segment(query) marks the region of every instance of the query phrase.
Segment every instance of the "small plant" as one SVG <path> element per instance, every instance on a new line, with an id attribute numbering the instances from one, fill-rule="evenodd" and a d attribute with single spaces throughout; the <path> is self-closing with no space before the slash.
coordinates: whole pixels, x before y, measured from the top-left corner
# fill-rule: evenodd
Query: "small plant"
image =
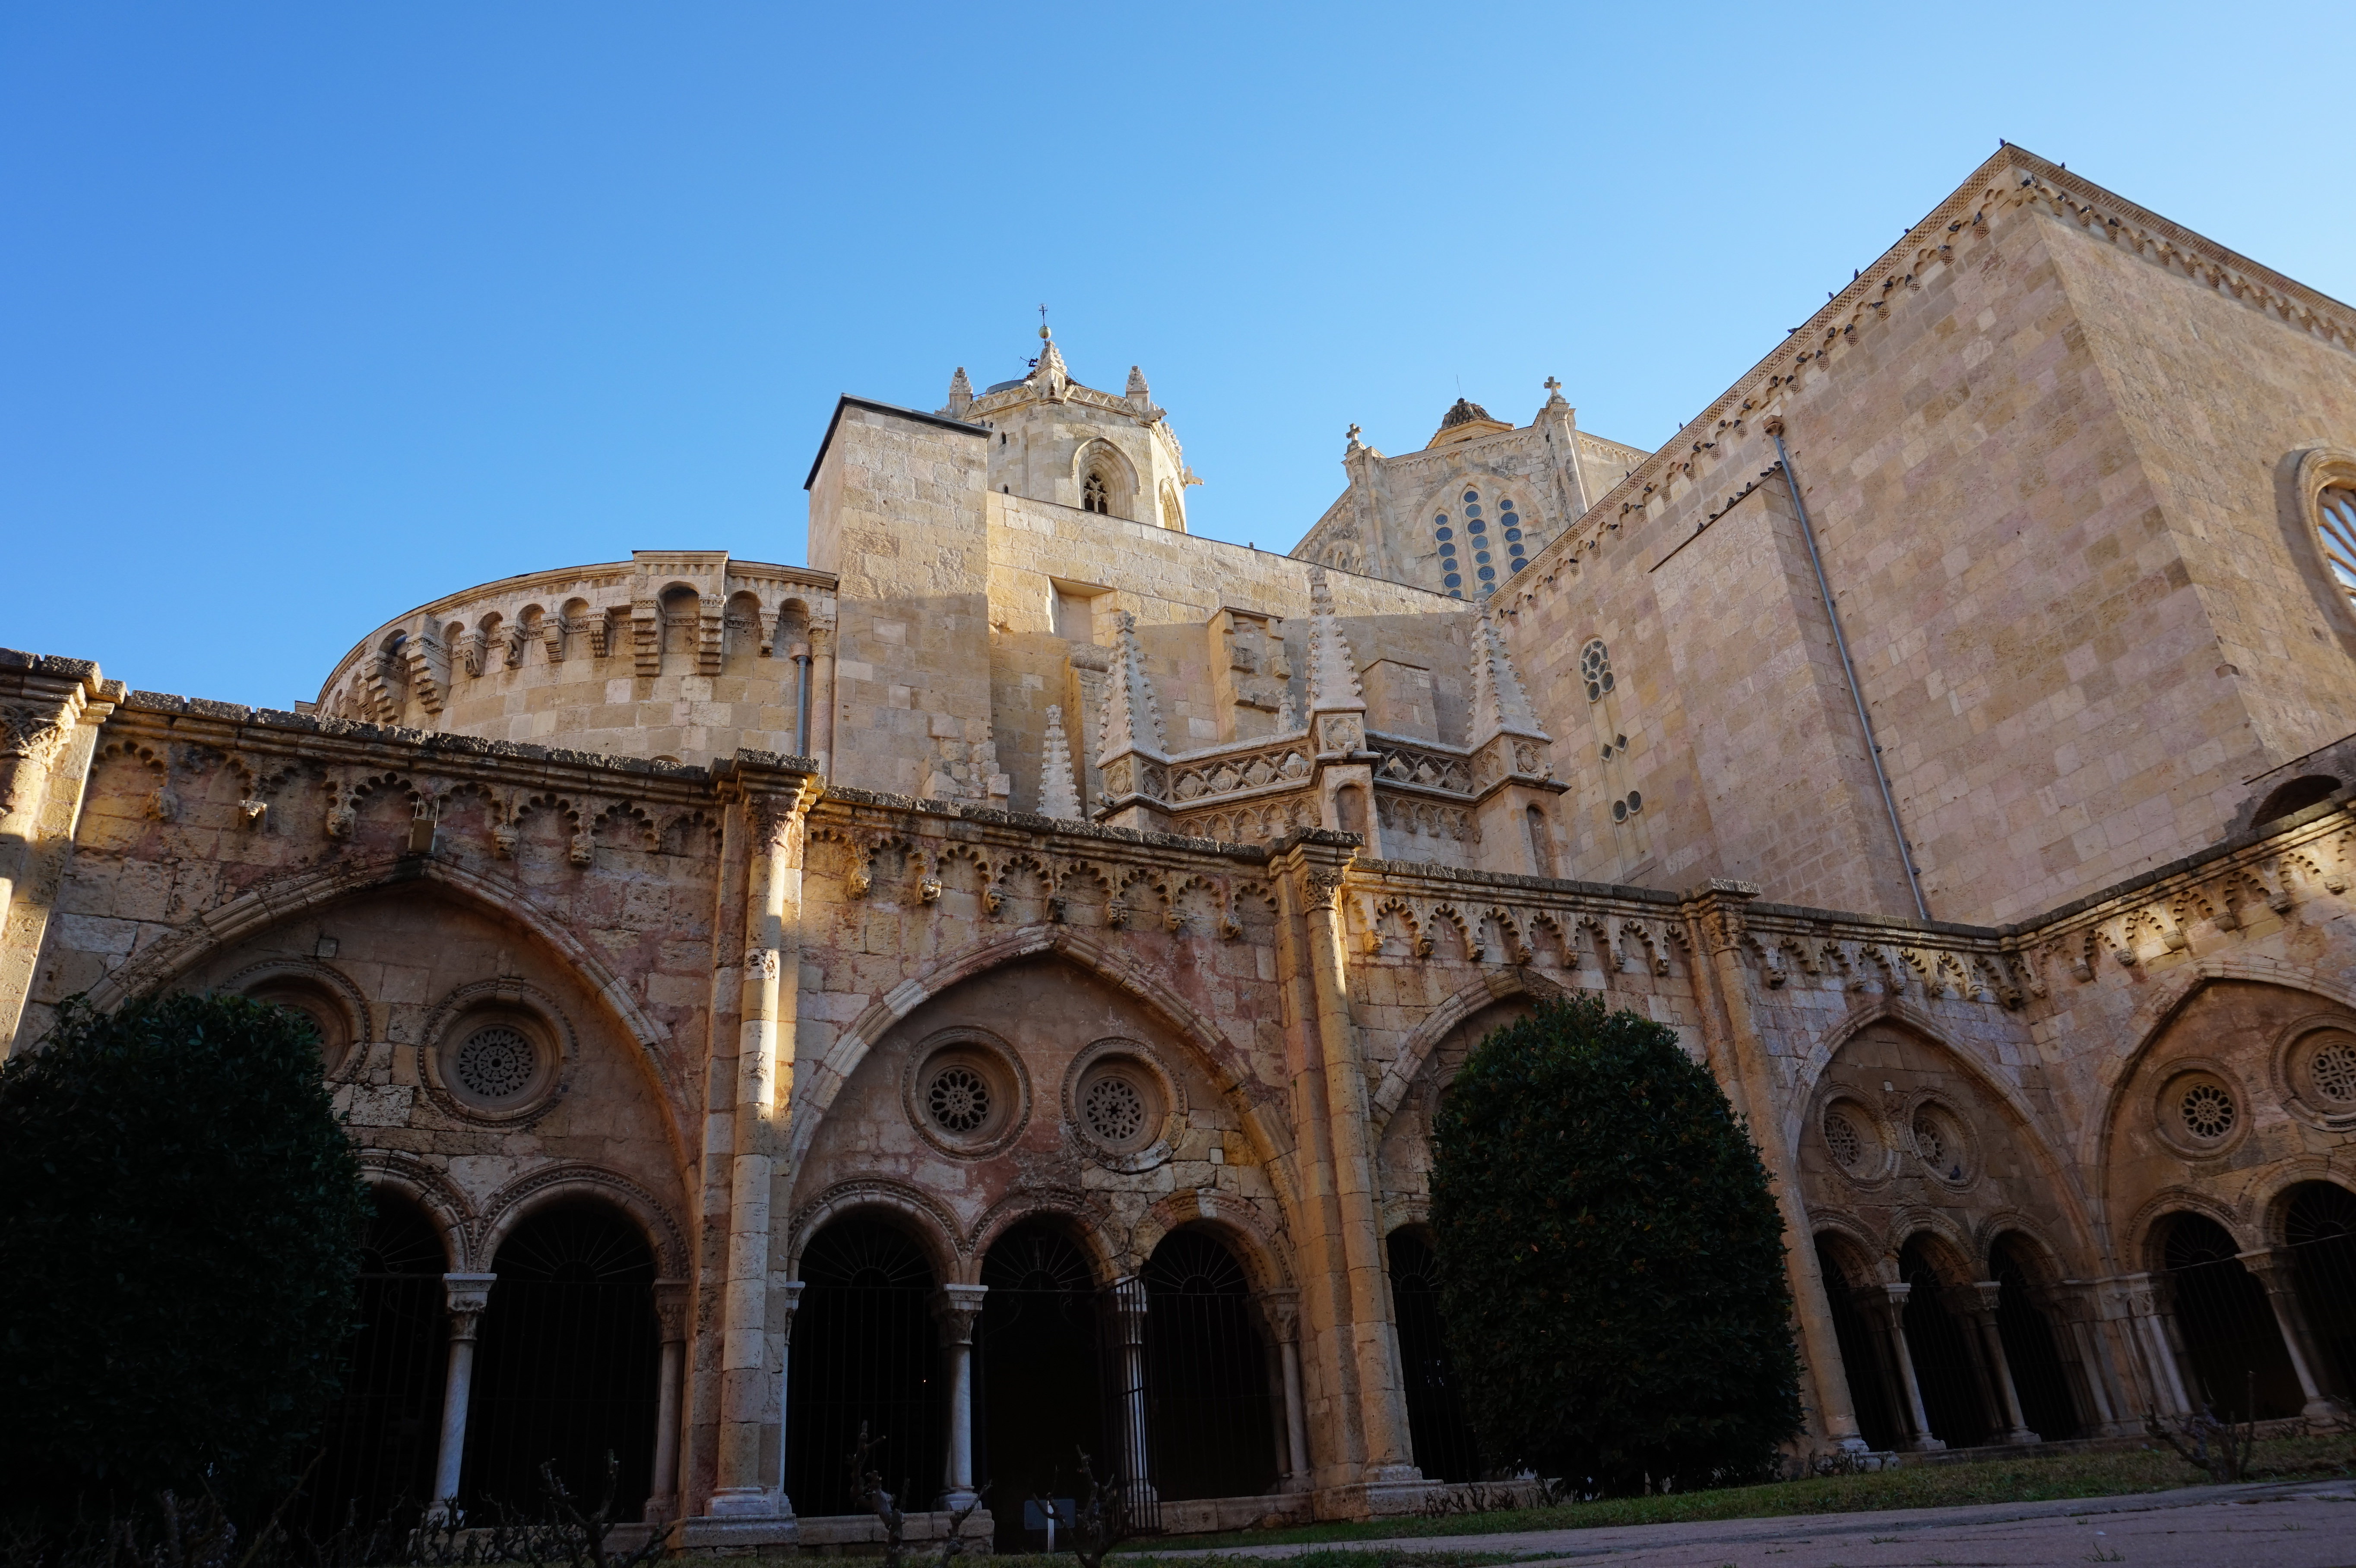
<path id="1" fill-rule="evenodd" d="M 1084 1448 L 1076 1450 L 1079 1466 L 1079 1493 L 1069 1514 L 1050 1496 L 1034 1497 L 1043 1512 L 1052 1520 L 1082 1568 L 1100 1568 L 1105 1557 L 1117 1546 L 1135 1535 L 1134 1522 L 1124 1487 L 1117 1477 L 1101 1477 L 1095 1471 L 1091 1456 Z"/>
<path id="2" fill-rule="evenodd" d="M 874 1453 L 888 1440 L 881 1435 L 871 1439 L 866 1423 L 862 1422 L 850 1462 L 854 1493 L 881 1523 L 884 1532 L 884 1558 L 888 1568 L 900 1568 L 905 1560 L 904 1536 L 906 1518 L 896 1495 L 884 1488 L 882 1475 L 873 1462 Z M 950 1512 L 946 1531 L 934 1562 L 935 1568 L 949 1568 L 954 1560 L 969 1551 L 963 1533 L 968 1523 L 983 1508 L 991 1485 L 985 1480 L 967 1503 Z M 909 1482 L 903 1480 L 900 1496 L 908 1491 Z"/>
<path id="3" fill-rule="evenodd" d="M 2238 1430 L 2230 1421 L 2221 1420 L 2205 1400 L 2197 1411 L 2164 1424 L 2154 1412 L 2147 1410 L 2146 1424 L 2147 1433 L 2165 1441 L 2185 1462 L 2208 1475 L 2211 1481 L 2222 1484 L 2245 1479 L 2254 1445 L 2254 1372 L 2249 1394 L 2245 1394 L 2244 1409 L 2253 1413 Z"/>

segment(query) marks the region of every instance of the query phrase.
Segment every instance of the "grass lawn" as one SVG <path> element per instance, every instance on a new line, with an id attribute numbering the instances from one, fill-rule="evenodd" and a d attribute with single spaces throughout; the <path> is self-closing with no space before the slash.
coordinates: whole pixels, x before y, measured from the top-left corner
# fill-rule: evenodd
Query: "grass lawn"
<path id="1" fill-rule="evenodd" d="M 1169 1551 L 1213 1547 L 1231 1550 L 1239 1560 L 1258 1546 L 1433 1537 L 2096 1497 L 2169 1489 L 2202 1483 L 2206 1477 L 2163 1447 L 2109 1453 L 2062 1455 L 1968 1464 L 1906 1466 L 1894 1470 L 1661 1496 L 1633 1497 L 1506 1511 L 1323 1524 L 1286 1530 L 1159 1539 L 1125 1547 L 1119 1556 L 1123 1568 L 1149 1568 L 1153 1556 Z M 2356 1475 L 2356 1445 L 2345 1435 L 2262 1440 L 2254 1451 L 2252 1479 L 2298 1479 Z M 1430 1568 L 1468 1568 L 1513 1560 L 1515 1553 L 1417 1552 L 1412 1557 L 1370 1550 L 1338 1550 L 1287 1558 L 1288 1568 L 1389 1568 L 1401 1562 Z"/>

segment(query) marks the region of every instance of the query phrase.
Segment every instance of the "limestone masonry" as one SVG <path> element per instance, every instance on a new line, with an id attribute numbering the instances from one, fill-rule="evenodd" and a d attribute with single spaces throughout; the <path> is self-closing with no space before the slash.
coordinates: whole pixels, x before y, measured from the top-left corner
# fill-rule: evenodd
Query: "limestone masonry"
<path id="1" fill-rule="evenodd" d="M 328 1469 L 357 1496 L 482 1499 L 559 1439 L 621 1453 L 627 1487 L 689 1546 L 871 1541 L 843 1468 L 859 1422 L 888 1431 L 922 1507 L 956 1508 L 987 1479 L 999 1542 L 1082 1442 L 1165 1530 L 1416 1509 L 1436 1486 L 1480 1478 L 1440 1339 L 1425 1200 L 1432 1108 L 1472 1042 L 1543 997 L 1588 990 L 1672 1026 L 1760 1136 L 1789 1229 L 1811 1454 L 2120 1435 L 2198 1402 L 2337 1423 L 2356 1393 L 2356 312 L 2035 157 L 2007 147 L 1655 453 L 1591 436 L 1551 380 L 1523 427 L 1459 399 L 1421 449 L 1389 456 L 1348 432 L 1343 493 L 1288 557 L 1188 534 L 1189 462 L 1138 370 L 1118 396 L 1076 382 L 1050 338 L 1030 375 L 921 411 L 844 396 L 809 470 L 809 568 L 668 549 L 466 588 L 369 632 L 293 712 L 133 691 L 80 660 L 0 652 L 0 1051 L 32 1047 L 64 998 L 226 987 L 308 1010 L 380 1201 L 369 1289 L 425 1291 L 415 1370 L 343 1413 Z M 604 1292 L 598 1400 L 569 1406 L 521 1351 L 562 1289 Z"/>

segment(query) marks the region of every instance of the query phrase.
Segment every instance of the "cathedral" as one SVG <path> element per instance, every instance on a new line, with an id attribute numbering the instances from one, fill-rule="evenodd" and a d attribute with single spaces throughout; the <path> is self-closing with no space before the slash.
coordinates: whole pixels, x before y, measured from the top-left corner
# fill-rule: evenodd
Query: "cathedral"
<path id="1" fill-rule="evenodd" d="M 77 658 L 0 651 L 0 1052 L 34 1047 L 64 998 L 230 990 L 305 1011 L 376 1199 L 350 1372 L 316 1485 L 342 1508 L 526 1499 L 540 1464 L 620 1465 L 625 1504 L 687 1547 L 861 1548 L 879 1539 L 845 1467 L 863 1426 L 925 1536 L 980 1492 L 1001 1546 L 1035 1538 L 1024 1499 L 1071 1493 L 1076 1445 L 1118 1479 L 1135 1519 L 1170 1532 L 1407 1512 L 1483 1470 L 1450 1379 L 1427 1195 L 1433 1107 L 1474 1042 L 1547 997 L 1590 992 L 1668 1026 L 1749 1121 L 1782 1204 L 1807 1420 L 1796 1457 L 2023 1445 L 2125 1434 L 2205 1402 L 2263 1420 L 2350 1422 L 2356 1392 L 2356 311 L 2045 161 L 2007 146 L 1653 452 L 1588 433 L 1558 384 L 1453 402 L 1419 447 L 1387 453 L 1349 429 L 1338 496 L 1286 556 L 1190 534 L 1191 464 L 1138 368 L 1117 394 L 1079 382 L 1051 336 L 1026 375 L 926 408 L 845 394 L 812 443 L 807 566 L 668 548 L 460 589 L 369 631 L 286 711 L 133 689 Z"/>

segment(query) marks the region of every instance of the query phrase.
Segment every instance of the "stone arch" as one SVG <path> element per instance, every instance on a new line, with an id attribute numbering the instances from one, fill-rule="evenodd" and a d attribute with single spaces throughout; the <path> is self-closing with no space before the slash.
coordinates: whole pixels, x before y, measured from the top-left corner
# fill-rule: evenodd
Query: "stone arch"
<path id="1" fill-rule="evenodd" d="M 1558 999 L 1567 994 L 1564 988 L 1525 965 L 1490 969 L 1430 1010 L 1384 1073 L 1371 1102 L 1374 1129 L 1377 1137 L 1398 1109 L 1431 1052 L 1464 1021 L 1492 1004 L 1525 996 L 1536 1003 Z"/>
<path id="2" fill-rule="evenodd" d="M 418 1206 L 434 1225 L 443 1242 L 448 1273 L 466 1273 L 474 1271 L 475 1237 L 480 1221 L 464 1192 L 439 1170 L 397 1150 L 361 1149 L 358 1156 L 364 1182 L 396 1192 Z"/>
<path id="3" fill-rule="evenodd" d="M 2279 1247 L 2288 1244 L 2286 1232 L 2289 1210 L 2299 1189 L 2319 1183 L 2335 1186 L 2356 1195 L 2356 1176 L 2329 1157 L 2309 1155 L 2281 1163 L 2246 1194 L 2243 1207 L 2254 1216 L 2253 1224 L 2260 1246 Z"/>
<path id="4" fill-rule="evenodd" d="M 2180 1213 L 2192 1213 L 2213 1221 L 2232 1238 L 2237 1249 L 2248 1251 L 2259 1244 L 2259 1238 L 2245 1216 L 2214 1194 L 2179 1184 L 2164 1188 L 2147 1200 L 2121 1229 L 2119 1256 L 2131 1271 L 2159 1271 L 2165 1267 L 2163 1253 L 2167 1221 Z"/>
<path id="5" fill-rule="evenodd" d="M 807 1093 L 796 1094 L 787 1158 L 795 1168 L 806 1157 L 830 1107 L 858 1066 L 900 1020 L 964 981 L 1030 957 L 1051 955 L 1069 962 L 1130 996 L 1166 1026 L 1192 1052 L 1218 1092 L 1233 1103 L 1258 1146 L 1261 1141 L 1241 1086 L 1229 1064 L 1237 1055 L 1226 1038 L 1186 1002 L 1140 966 L 1066 926 L 1042 923 L 981 940 L 905 979 L 864 1010 L 830 1043 L 810 1072 Z M 1280 1150 L 1258 1147 L 1261 1159 L 1273 1166 Z"/>
<path id="6" fill-rule="evenodd" d="M 137 996 L 161 989 L 230 946 L 324 907 L 392 888 L 426 881 L 490 916 L 514 924 L 542 944 L 621 1027 L 636 1046 L 638 1063 L 655 1087 L 676 1168 L 686 1168 L 695 1142 L 684 1136 L 675 1090 L 666 1061 L 672 1034 L 640 1005 L 621 978 L 565 927 L 499 883 L 447 860 L 395 854 L 354 859 L 258 885 L 182 925 L 107 975 L 87 993 L 92 1006 L 109 1010 Z"/>
<path id="7" fill-rule="evenodd" d="M 1839 1258 L 1846 1269 L 1854 1269 L 1858 1285 L 1881 1282 L 1896 1250 L 1851 1215 L 1834 1211 L 1811 1211 L 1812 1241 L 1824 1244 Z"/>
<path id="8" fill-rule="evenodd" d="M 1430 1202 L 1428 1195 L 1415 1192 L 1395 1192 L 1385 1195 L 1377 1214 L 1378 1230 L 1386 1240 L 1394 1233 L 1403 1232 L 1418 1234 L 1429 1241 L 1433 1239 L 1430 1217 Z"/>
<path id="9" fill-rule="evenodd" d="M 1983 1218 L 1975 1230 L 1973 1240 L 1973 1264 L 1976 1279 L 1994 1278 L 1994 1253 L 1998 1243 L 2009 1239 L 2024 1243 L 2020 1250 L 2034 1264 L 2030 1271 L 2040 1287 L 2050 1289 L 2077 1273 L 2064 1260 L 2065 1251 L 2055 1243 L 2043 1226 L 2031 1216 L 2016 1208 L 2007 1207 Z"/>
<path id="10" fill-rule="evenodd" d="M 1099 436 L 1083 442 L 1075 453 L 1071 472 L 1074 496 L 1085 500 L 1087 483 L 1094 475 L 1104 483 L 1109 516 L 1134 520 L 1140 486 L 1136 468 L 1116 444 Z"/>
<path id="11" fill-rule="evenodd" d="M 2216 981 L 2239 980 L 2287 992 L 2310 994 L 2356 1011 L 2356 986 L 2337 982 L 2319 971 L 2304 974 L 2292 984 L 2279 969 L 2267 965 L 2221 959 L 2203 959 L 2192 965 L 2190 973 L 2173 976 L 2136 1008 L 2123 1031 L 2136 1040 L 2132 1050 L 2109 1063 L 2101 1083 L 2101 1113 L 2083 1135 L 2079 1157 L 2093 1168 L 2107 1197 L 2107 1173 L 2113 1138 L 2124 1099 L 2151 1051 L 2195 998 Z"/>
<path id="12" fill-rule="evenodd" d="M 591 1199 L 626 1214 L 637 1226 L 655 1256 L 661 1276 L 684 1280 L 690 1274 L 690 1256 L 684 1232 L 656 1196 L 627 1177 L 593 1166 L 568 1162 L 543 1167 L 510 1181 L 484 1201 L 475 1253 L 484 1270 L 495 1269 L 499 1247 L 520 1222 L 552 1204 L 570 1199 Z"/>
<path id="13" fill-rule="evenodd" d="M 1171 1194 L 1150 1207 L 1130 1239 L 1129 1273 L 1141 1268 L 1163 1239 L 1176 1231 L 1192 1228 L 1211 1233 L 1236 1255 L 1254 1292 L 1291 1288 L 1295 1283 L 1284 1244 L 1250 1203 L 1208 1188 Z"/>
<path id="14" fill-rule="evenodd" d="M 898 1230 L 917 1246 L 941 1283 L 971 1283 L 980 1253 L 969 1244 L 953 1215 L 928 1194 L 909 1184 L 884 1178 L 863 1178 L 837 1182 L 796 1210 L 787 1229 L 784 1265 L 788 1278 L 798 1277 L 803 1255 L 810 1240 L 834 1220 L 857 1215 L 878 1219 Z"/>
<path id="15" fill-rule="evenodd" d="M 991 1206 L 973 1225 L 967 1246 L 977 1269 L 992 1246 L 1009 1232 L 1028 1221 L 1045 1221 L 1072 1240 L 1093 1266 L 1096 1285 L 1108 1285 L 1127 1271 L 1122 1250 L 1105 1229 L 1105 1214 L 1082 1193 L 1066 1189 L 1025 1189 L 1011 1193 Z"/>
<path id="16" fill-rule="evenodd" d="M 1974 1237 L 1943 1212 L 1914 1208 L 1902 1211 L 1892 1230 L 1892 1253 L 1899 1253 L 1914 1244 L 1932 1264 L 1944 1286 L 1964 1285 L 1980 1277 L 1980 1260 Z"/>

